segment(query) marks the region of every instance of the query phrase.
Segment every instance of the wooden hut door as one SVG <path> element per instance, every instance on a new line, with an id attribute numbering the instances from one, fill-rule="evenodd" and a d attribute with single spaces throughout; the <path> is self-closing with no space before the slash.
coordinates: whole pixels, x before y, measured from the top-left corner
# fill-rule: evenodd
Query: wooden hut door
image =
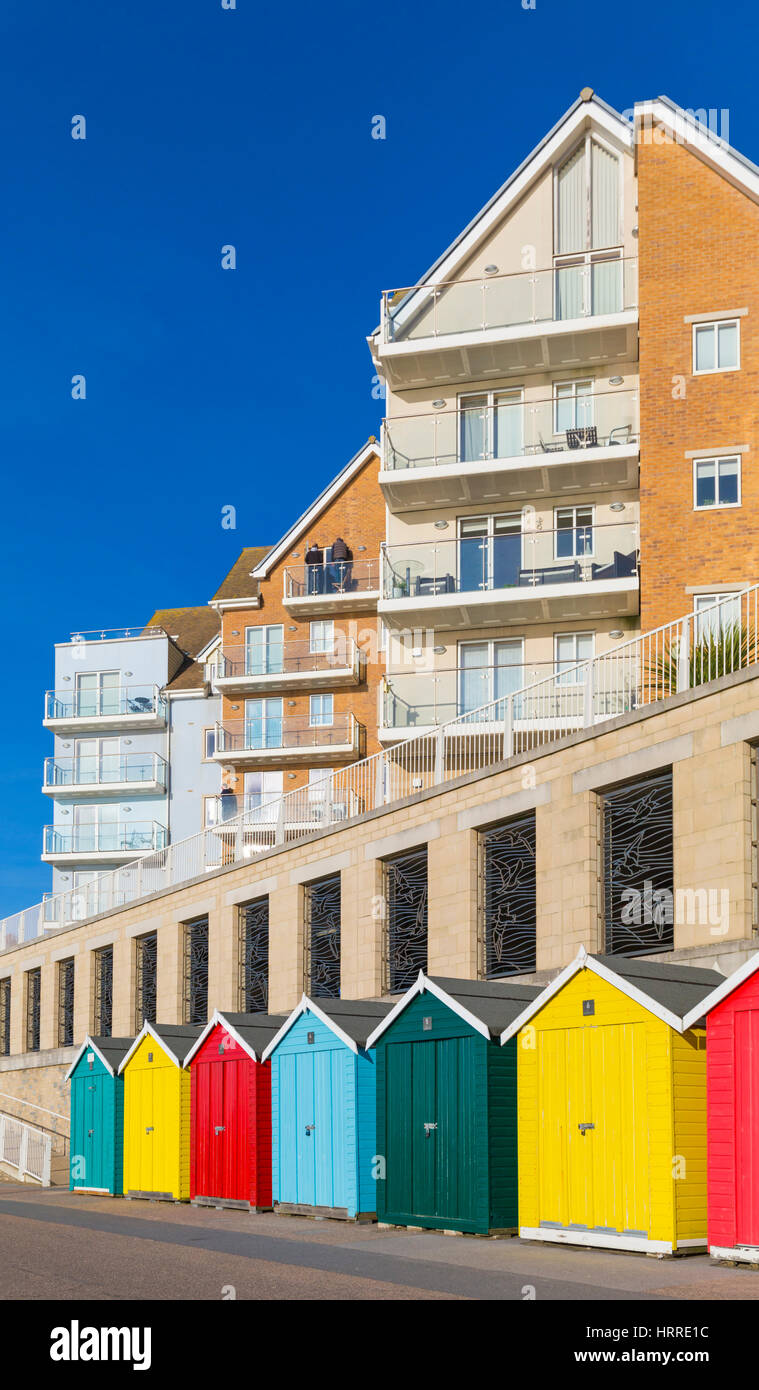
<path id="1" fill-rule="evenodd" d="M 742 1245 L 759 1246 L 759 1010 L 739 1010 L 734 1014 L 735 1097 L 736 1243 Z"/>
<path id="2" fill-rule="evenodd" d="M 154 1073 L 150 1070 L 144 1068 L 136 1072 L 133 1080 L 136 1132 L 134 1136 L 135 1154 L 137 1160 L 133 1186 L 136 1191 L 153 1191 L 155 1141 L 154 1137 L 155 1119 L 153 1099 Z"/>
<path id="3" fill-rule="evenodd" d="M 103 1107 L 102 1082 L 100 1078 L 90 1074 L 85 1077 L 84 1108 L 84 1149 L 86 1186 L 102 1188 L 111 1186 L 103 1172 L 103 1150 L 105 1139 L 103 1120 Z"/>

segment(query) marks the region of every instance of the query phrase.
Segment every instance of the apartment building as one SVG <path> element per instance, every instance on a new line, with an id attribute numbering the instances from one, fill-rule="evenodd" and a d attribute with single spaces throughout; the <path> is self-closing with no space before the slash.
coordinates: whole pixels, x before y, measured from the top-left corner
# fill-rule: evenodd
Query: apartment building
<path id="1" fill-rule="evenodd" d="M 377 629 L 381 545 L 385 535 L 385 508 L 378 484 L 379 450 L 370 438 L 273 548 L 244 550 L 211 602 L 222 620 L 218 652 L 212 656 L 214 688 L 222 698 L 214 757 L 222 770 L 221 797 L 206 804 L 206 825 L 220 824 L 242 811 L 254 812 L 260 825 L 285 792 L 303 790 L 297 813 L 304 821 L 345 818 L 357 809 L 337 795 L 325 802 L 325 778 L 377 748 L 377 695 L 383 660 Z"/>
<path id="2" fill-rule="evenodd" d="M 466 712 L 596 653 L 603 653 L 639 629 L 639 418 L 636 173 L 631 125 L 588 90 L 415 285 L 383 294 L 380 325 L 369 339 L 372 356 L 387 385 L 380 484 L 389 509 L 380 614 L 388 629 L 387 672 L 380 736 L 387 744 Z"/>
<path id="3" fill-rule="evenodd" d="M 218 628 L 218 616 L 207 608 L 160 610 L 142 627 L 76 633 L 55 647 L 55 688 L 45 693 L 44 724 L 54 735 L 54 751 L 44 764 L 43 791 L 52 805 L 52 822 L 44 827 L 42 859 L 53 869 L 52 894 L 45 906 L 46 921 L 58 925 L 61 910 L 77 919 L 100 909 L 100 877 L 110 870 L 163 850 L 172 838 L 183 838 L 202 826 L 202 790 L 218 791 L 218 769 L 204 740 L 204 729 L 214 727 L 217 703 L 194 656 Z"/>

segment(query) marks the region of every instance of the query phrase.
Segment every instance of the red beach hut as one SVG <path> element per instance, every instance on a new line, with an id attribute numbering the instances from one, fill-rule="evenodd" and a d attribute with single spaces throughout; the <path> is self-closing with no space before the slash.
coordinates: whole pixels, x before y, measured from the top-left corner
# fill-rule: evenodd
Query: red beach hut
<path id="1" fill-rule="evenodd" d="M 264 1048 L 285 1022 L 285 1018 L 260 1014 L 215 1013 L 184 1060 L 191 1077 L 190 1196 L 195 1205 L 227 1206 L 249 1210 L 271 1209 L 272 1203 L 271 1152 L 271 1063 L 259 1061 Z"/>
<path id="2" fill-rule="evenodd" d="M 708 1220 L 708 1245 L 711 1256 L 759 1264 L 759 956 L 757 952 L 706 997 L 694 1012 L 706 1017 L 707 1030 Z M 691 1026 L 686 1016 L 685 1027 Z"/>

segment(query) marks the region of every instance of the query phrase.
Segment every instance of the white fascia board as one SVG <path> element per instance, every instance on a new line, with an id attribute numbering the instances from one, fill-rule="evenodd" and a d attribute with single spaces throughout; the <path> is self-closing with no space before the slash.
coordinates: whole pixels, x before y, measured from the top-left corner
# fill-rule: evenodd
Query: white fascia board
<path id="1" fill-rule="evenodd" d="M 516 1035 L 521 1029 L 585 964 L 588 958 L 585 949 L 581 947 L 577 957 L 566 967 L 545 988 L 502 1032 L 500 1036 L 501 1045 L 505 1044 L 511 1037 Z"/>
<path id="2" fill-rule="evenodd" d="M 690 1028 L 726 998 L 756 972 L 759 967 L 759 951 L 751 956 L 698 1004 L 684 1016 L 683 1023 L 684 1030 Z"/>
<path id="3" fill-rule="evenodd" d="M 255 1050 L 237 1031 L 220 1010 L 216 1009 L 201 1034 L 185 1057 L 183 1066 L 187 1067 L 191 1060 L 196 1054 L 216 1026 L 221 1026 L 228 1035 L 234 1039 L 237 1044 L 254 1062 L 258 1062 L 259 1058 Z"/>
<path id="4" fill-rule="evenodd" d="M 261 607 L 261 595 L 252 595 L 238 598 L 213 599 L 209 601 L 209 606 L 222 615 L 226 611 L 233 611 L 239 609 L 256 609 Z M 257 572 L 249 572 L 252 575 Z"/>
<path id="5" fill-rule="evenodd" d="M 427 976 L 421 969 L 415 982 L 367 1039 L 366 1045 L 367 1049 L 373 1046 L 377 1040 L 406 1008 L 413 998 L 422 993 L 427 992 L 435 996 L 473 1029 L 490 1041 L 490 1031 L 486 1024 Z"/>
<path id="6" fill-rule="evenodd" d="M 85 1052 L 94 1051 L 109 1073 L 114 1077 L 115 1073 L 112 1064 L 107 1060 L 89 1035 L 87 1035 L 65 1075 L 64 1080 L 68 1081 L 71 1077 L 78 1064 Z"/>
<path id="7" fill-rule="evenodd" d="M 587 969 L 608 983 L 680 1034 L 685 1031 L 685 1021 L 659 1004 L 624 977 L 611 970 L 589 955 L 581 948 L 576 959 L 558 975 L 554 981 L 503 1031 L 500 1037 L 501 1045 L 514 1036 L 580 969 Z"/>
<path id="8" fill-rule="evenodd" d="M 205 662 L 210 655 L 221 645 L 221 633 L 219 630 L 195 656 L 194 660 L 199 663 Z"/>
<path id="9" fill-rule="evenodd" d="M 686 146 L 695 152 L 711 167 L 748 196 L 759 203 L 759 169 L 719 137 L 710 133 L 694 117 L 689 117 L 685 110 L 665 98 L 661 98 L 636 104 L 634 109 L 637 128 L 639 120 L 652 121 L 662 126 L 678 143 Z"/>
<path id="10" fill-rule="evenodd" d="M 633 152 L 633 130 L 631 125 L 604 103 L 592 99 L 588 102 L 578 101 L 528 156 L 502 187 L 475 217 L 448 249 L 424 274 L 413 288 L 418 289 L 453 278 L 460 263 L 470 255 L 496 224 L 524 195 L 531 183 L 554 162 L 567 144 L 580 133 L 590 118 L 590 123 L 624 150 Z M 395 316 L 399 324 L 414 308 L 414 296 L 410 288 L 410 298 L 403 311 Z"/>
<path id="11" fill-rule="evenodd" d="M 290 1013 L 281 1027 L 271 1040 L 262 1053 L 261 1061 L 265 1062 L 279 1043 L 285 1036 L 296 1021 L 306 1010 L 308 1003 L 305 993 L 303 994 L 300 1001 Z"/>
<path id="12" fill-rule="evenodd" d="M 181 1070 L 183 1066 L 182 1060 L 178 1058 L 166 1041 L 156 1030 L 154 1026 L 146 1021 L 119 1066 L 119 1075 L 123 1072 L 128 1062 L 144 1038 L 151 1036 L 164 1052 Z"/>
<path id="13" fill-rule="evenodd" d="M 346 485 L 354 474 L 373 456 L 380 457 L 380 445 L 376 442 L 368 441 L 341 471 L 310 507 L 296 522 L 264 559 L 251 573 L 252 578 L 266 578 L 273 567 L 286 551 L 299 539 L 303 532 L 321 513 L 333 499 Z"/>
<path id="14" fill-rule="evenodd" d="M 420 970 L 416 980 L 402 996 L 392 1009 L 367 1038 L 366 1043 L 367 1050 L 374 1046 L 379 1037 L 386 1031 L 405 1009 L 412 999 L 422 992 L 425 986 L 425 977 L 424 972 Z"/>
<path id="15" fill-rule="evenodd" d="M 266 1061 L 278 1044 L 290 1029 L 295 1021 L 303 1014 L 307 1012 L 312 1013 L 352 1051 L 358 1054 L 358 1044 L 342 1030 L 337 1022 L 323 1011 L 314 1000 L 304 994 L 301 1000 L 261 1055 L 261 1062 Z"/>
<path id="16" fill-rule="evenodd" d="M 209 1020 L 198 1038 L 193 1044 L 186 1056 L 185 1055 L 183 1066 L 186 1068 L 190 1061 L 202 1045 L 219 1020 L 219 1012 L 215 1009 L 212 1016 Z"/>

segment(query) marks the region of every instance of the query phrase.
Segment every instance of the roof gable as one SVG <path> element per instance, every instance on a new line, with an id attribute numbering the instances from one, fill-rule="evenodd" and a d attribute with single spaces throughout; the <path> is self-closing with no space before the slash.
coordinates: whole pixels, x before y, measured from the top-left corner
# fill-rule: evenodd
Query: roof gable
<path id="1" fill-rule="evenodd" d="M 266 1061 L 302 1015 L 309 1012 L 317 1018 L 355 1053 L 369 1046 L 369 1035 L 380 1019 L 390 1012 L 391 1005 L 380 1001 L 326 1000 L 315 1001 L 304 994 L 299 1002 L 263 1051 L 261 1060 Z"/>
<path id="2" fill-rule="evenodd" d="M 705 1018 L 711 1011 L 738 989 L 759 969 L 759 951 L 751 956 L 729 976 L 725 978 L 701 1001 L 691 1009 L 684 1019 L 684 1027 L 690 1027 L 701 1018 Z"/>
<path id="3" fill-rule="evenodd" d="M 103 1065 L 111 1076 L 116 1076 L 119 1068 L 119 1064 L 133 1043 L 132 1038 L 94 1037 L 87 1035 L 77 1052 L 75 1057 L 64 1076 L 64 1080 L 69 1080 L 78 1066 L 83 1056 L 90 1051 L 94 1051 Z"/>
<path id="4" fill-rule="evenodd" d="M 188 1066 L 216 1028 L 220 1028 L 237 1042 L 244 1052 L 255 1062 L 261 1062 L 263 1049 L 286 1020 L 284 1015 L 272 1016 L 265 1014 L 232 1014 L 215 1010 L 212 1016 L 190 1048 L 184 1058 L 184 1067 Z"/>
<path id="5" fill-rule="evenodd" d="M 134 1040 L 120 1063 L 118 1070 L 120 1075 L 143 1041 L 148 1037 L 152 1037 L 155 1041 L 179 1068 L 183 1068 L 185 1056 L 201 1030 L 200 1025 L 154 1025 L 146 1021 Z"/>
<path id="6" fill-rule="evenodd" d="M 501 1030 L 520 1014 L 529 1003 L 541 993 L 540 988 L 507 981 L 472 981 L 454 978 L 430 977 L 420 970 L 416 981 L 374 1029 L 367 1040 L 366 1047 L 372 1047 L 408 1007 L 416 997 L 426 992 L 433 994 L 474 1030 L 489 1040 L 500 1035 Z"/>
<path id="7" fill-rule="evenodd" d="M 759 203 L 759 167 L 735 149 L 690 112 L 679 106 L 664 95 L 652 100 L 636 103 L 634 110 L 636 130 L 636 149 L 641 142 L 640 129 L 661 126 L 677 144 L 683 145 L 750 198 Z"/>

